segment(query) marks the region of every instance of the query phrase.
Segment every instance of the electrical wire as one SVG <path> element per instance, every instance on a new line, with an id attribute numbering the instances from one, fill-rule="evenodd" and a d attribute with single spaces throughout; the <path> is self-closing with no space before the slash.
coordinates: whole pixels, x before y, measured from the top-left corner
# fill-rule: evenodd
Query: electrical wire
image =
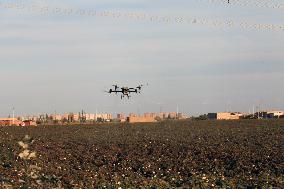
<path id="1" fill-rule="evenodd" d="M 73 8 L 63 7 L 56 7 L 45 5 L 34 4 L 18 3 L 4 3 L 0 2 L 0 8 L 12 9 L 15 10 L 33 12 L 39 13 L 45 15 L 54 15 L 69 16 L 92 17 L 107 17 L 115 19 L 128 19 L 138 21 L 146 21 L 154 23 L 169 24 L 185 24 L 205 26 L 217 28 L 237 28 L 246 30 L 267 31 L 284 31 L 284 25 L 274 24 L 270 24 L 252 23 L 244 21 L 243 22 L 239 22 L 232 20 L 215 19 L 211 19 L 191 17 L 185 17 L 165 16 L 153 15 L 144 13 L 132 12 L 116 11 L 108 10 L 84 9 Z M 210 0 L 215 1 L 217 0 Z"/>

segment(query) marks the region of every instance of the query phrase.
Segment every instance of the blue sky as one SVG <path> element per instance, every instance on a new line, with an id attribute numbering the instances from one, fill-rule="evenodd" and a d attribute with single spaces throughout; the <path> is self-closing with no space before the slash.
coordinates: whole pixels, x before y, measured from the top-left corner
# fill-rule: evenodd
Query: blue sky
<path id="1" fill-rule="evenodd" d="M 254 105 L 260 104 L 264 109 L 284 109 L 283 90 L 281 86 L 284 76 L 283 50 L 284 46 L 284 31 L 260 31 L 249 29 L 222 27 L 211 27 L 206 25 L 163 23 L 123 18 L 115 18 L 98 16 L 92 17 L 74 15 L 66 16 L 51 14 L 44 15 L 36 11 L 17 10 L 0 7 L 0 83 L 2 87 L 0 102 L 0 115 L 7 116 L 14 106 L 18 114 L 34 114 L 60 112 L 77 112 L 83 109 L 89 112 L 130 112 L 167 111 L 175 111 L 178 105 L 180 110 L 189 115 L 195 115 L 210 112 L 230 110 L 241 111 L 248 111 Z M 39 1 L 22 1 L 27 5 L 35 4 L 56 7 L 64 7 L 80 9 L 111 10 L 113 11 L 143 13 L 160 16 L 206 19 L 232 20 L 239 22 L 283 24 L 284 17 L 283 10 L 246 6 L 228 5 L 220 3 L 210 3 L 206 0 L 195 0 L 191 1 L 179 0 L 174 1 L 124 0 L 101 0 L 95 1 L 85 0 Z M 149 83 L 141 95 L 135 96 L 129 101 L 102 92 L 114 83 L 133 86 L 143 83 Z M 262 2 L 283 3 L 284 1 L 273 1 L 267 0 Z M 0 2 L 18 2 L 5 0 Z"/>

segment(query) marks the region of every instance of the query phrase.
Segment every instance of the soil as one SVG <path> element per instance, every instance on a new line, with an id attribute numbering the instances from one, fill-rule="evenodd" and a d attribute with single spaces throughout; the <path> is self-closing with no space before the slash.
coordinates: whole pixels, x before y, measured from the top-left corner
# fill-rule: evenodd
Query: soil
<path id="1" fill-rule="evenodd" d="M 48 126 L 26 127 L 0 127 L 0 188 L 114 188 L 118 189 L 129 188 L 257 188 L 284 188 L 284 120 L 243 120 L 239 121 L 170 121 L 158 123 L 128 124 L 105 124 L 81 126 Z"/>

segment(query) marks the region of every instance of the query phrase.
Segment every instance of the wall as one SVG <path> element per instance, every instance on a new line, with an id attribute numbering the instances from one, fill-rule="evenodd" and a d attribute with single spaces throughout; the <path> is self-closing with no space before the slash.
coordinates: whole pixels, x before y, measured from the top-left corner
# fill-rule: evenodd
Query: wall
<path id="1" fill-rule="evenodd" d="M 139 123 L 148 122 L 156 122 L 155 118 L 153 117 L 139 116 L 141 117 L 131 117 L 131 116 L 127 118 L 127 121 L 130 123 L 137 123 L 141 122 Z"/>

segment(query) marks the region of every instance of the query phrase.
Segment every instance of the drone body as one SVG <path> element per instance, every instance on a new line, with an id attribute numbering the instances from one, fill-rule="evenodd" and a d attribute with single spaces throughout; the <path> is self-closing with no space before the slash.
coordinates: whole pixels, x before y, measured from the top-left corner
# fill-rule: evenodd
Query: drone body
<path id="1" fill-rule="evenodd" d="M 110 89 L 107 91 L 106 92 L 111 94 L 114 93 L 116 94 L 121 93 L 121 99 L 124 99 L 122 98 L 127 97 L 128 99 L 132 96 L 129 95 L 132 93 L 137 93 L 135 94 L 141 93 L 141 92 L 143 85 L 140 85 L 134 88 L 132 87 L 128 88 L 130 87 L 120 87 L 117 85 L 111 85 L 115 88 L 114 89 Z"/>

